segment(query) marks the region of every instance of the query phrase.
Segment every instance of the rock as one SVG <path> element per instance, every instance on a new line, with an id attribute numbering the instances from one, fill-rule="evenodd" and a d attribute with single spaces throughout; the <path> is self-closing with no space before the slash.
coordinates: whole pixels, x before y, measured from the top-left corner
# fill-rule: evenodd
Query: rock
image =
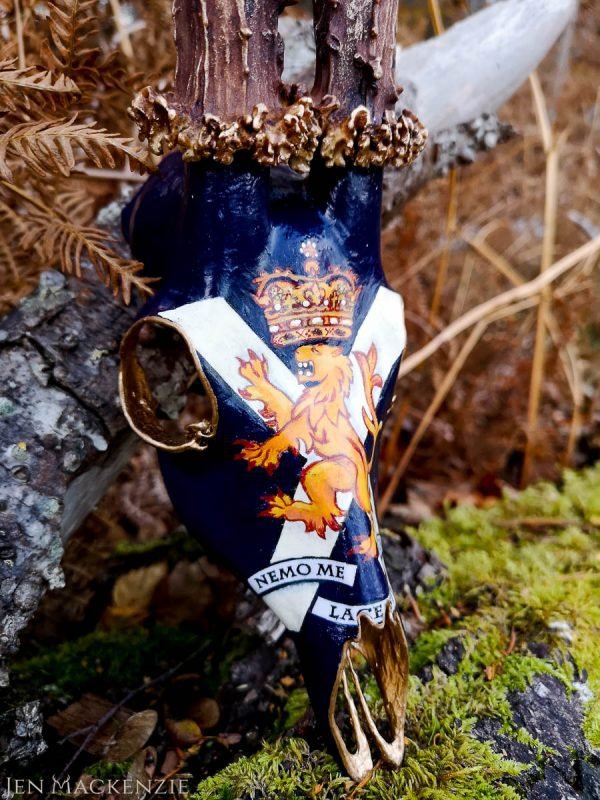
<path id="1" fill-rule="evenodd" d="M 593 765 L 584 760 L 581 765 L 581 774 L 584 800 L 600 800 L 600 764 Z"/>
<path id="2" fill-rule="evenodd" d="M 43 720 L 40 710 L 40 705 L 38 701 L 33 701 L 7 711 L 0 715 L 0 766 L 14 760 L 28 760 L 44 752 L 47 747 L 43 737 Z"/>
<path id="3" fill-rule="evenodd" d="M 474 728 L 474 735 L 481 740 L 492 744 L 493 749 L 518 762 L 530 765 L 529 769 L 514 780 L 529 800 L 597 800 L 600 796 L 600 763 L 596 762 L 583 733 L 584 705 L 580 692 L 568 694 L 564 684 L 551 674 L 537 675 L 526 691 L 509 694 L 509 700 L 515 725 L 525 731 L 548 749 L 539 754 L 534 747 L 518 741 L 509 733 L 501 733 L 501 722 L 491 717 L 480 719 Z"/>
<path id="4" fill-rule="evenodd" d="M 457 673 L 461 662 L 465 654 L 465 647 L 461 638 L 457 636 L 451 639 L 443 645 L 436 658 L 436 661 L 441 670 L 448 675 L 453 675 Z"/>
<path id="5" fill-rule="evenodd" d="M 439 583 L 445 574 L 445 568 L 441 561 L 431 552 L 423 548 L 417 541 L 404 531 L 391 531 L 383 530 L 382 538 L 385 562 L 391 585 L 396 593 L 402 595 L 409 591 L 414 595 Z"/>
<path id="6" fill-rule="evenodd" d="M 551 766 L 546 769 L 544 780 L 537 782 L 530 790 L 526 796 L 531 800 L 581 800 L 582 795 L 574 790 L 565 780 L 561 774 Z"/>
<path id="7" fill-rule="evenodd" d="M 542 675 L 535 678 L 531 686 L 524 692 L 511 695 L 509 699 L 515 724 L 523 728 L 543 744 L 556 750 L 556 755 L 550 755 L 546 763 L 557 770 L 573 785 L 576 780 L 576 757 L 583 758 L 588 753 L 583 732 L 583 705 L 577 694 L 568 697 L 565 686 L 559 679 L 549 675 Z"/>

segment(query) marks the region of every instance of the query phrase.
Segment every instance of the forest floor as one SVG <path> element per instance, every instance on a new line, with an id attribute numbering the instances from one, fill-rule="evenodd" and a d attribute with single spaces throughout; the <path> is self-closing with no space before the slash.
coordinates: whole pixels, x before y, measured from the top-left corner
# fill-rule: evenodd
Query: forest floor
<path id="1" fill-rule="evenodd" d="M 410 531 L 384 532 L 385 558 L 411 643 L 411 671 L 404 768 L 394 773 L 378 767 L 365 785 L 353 785 L 330 756 L 315 729 L 293 642 L 285 636 L 275 643 L 266 642 L 253 625 L 258 604 L 241 595 L 237 582 L 209 561 L 183 531 L 135 545 L 104 535 L 103 585 L 90 588 L 100 617 L 94 630 L 79 636 L 57 613 L 61 598 L 51 595 L 35 626 L 49 636 L 49 620 L 62 629 L 62 643 L 43 644 L 35 628 L 20 659 L 13 665 L 8 705 L 38 698 L 47 750 L 10 774 L 47 786 L 51 776 L 71 776 L 70 789 L 113 783 L 113 798 L 135 797 L 123 781 L 159 784 L 169 775 L 173 798 L 186 787 L 200 800 L 333 798 L 472 800 L 560 797 L 593 799 L 600 789 L 600 558 L 600 470 L 598 466 L 578 473 L 566 471 L 559 486 L 545 482 L 521 492 L 506 490 L 502 498 L 482 509 L 468 504 L 450 507 Z M 94 737 L 87 736 L 107 711 L 112 717 Z M 86 551 L 79 549 L 77 572 L 86 573 Z M 72 583 L 63 591 L 73 597 Z"/>

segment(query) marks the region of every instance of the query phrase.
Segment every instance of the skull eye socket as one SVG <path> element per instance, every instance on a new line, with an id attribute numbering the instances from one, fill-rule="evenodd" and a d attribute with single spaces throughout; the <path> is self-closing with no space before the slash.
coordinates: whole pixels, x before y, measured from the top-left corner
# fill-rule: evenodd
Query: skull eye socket
<path id="1" fill-rule="evenodd" d="M 125 335 L 121 348 L 120 389 L 122 407 L 129 422 L 141 438 L 162 450 L 173 452 L 206 449 L 208 440 L 215 434 L 218 418 L 217 401 L 200 363 L 196 352 L 186 335 L 176 324 L 159 317 L 148 317 L 135 323 Z"/>

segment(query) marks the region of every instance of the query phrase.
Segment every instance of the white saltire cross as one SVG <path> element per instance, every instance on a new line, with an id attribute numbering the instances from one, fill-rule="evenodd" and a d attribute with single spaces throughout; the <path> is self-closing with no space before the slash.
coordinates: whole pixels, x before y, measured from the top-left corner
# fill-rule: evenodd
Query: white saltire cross
<path id="1" fill-rule="evenodd" d="M 202 357 L 240 399 L 265 423 L 260 414 L 262 402 L 244 399 L 240 391 L 247 387 L 247 381 L 240 375 L 238 358 L 247 359 L 249 349 L 267 360 L 270 382 L 295 402 L 304 390 L 297 377 L 270 347 L 257 335 L 224 298 L 218 297 L 193 302 L 175 309 L 161 312 L 161 316 L 177 324 L 183 329 Z M 404 350 L 406 339 L 402 299 L 399 295 L 381 286 L 355 338 L 350 356 L 353 366 L 353 378 L 347 405 L 353 427 L 364 443 L 369 435 L 363 419 L 365 389 L 361 372 L 353 353 L 367 353 L 374 344 L 378 355 L 376 371 L 383 379 L 384 386 L 392 368 Z M 340 534 L 328 528 L 324 539 L 313 533 L 306 533 L 304 523 L 295 521 L 285 521 L 270 564 L 284 560 L 302 558 L 328 559 Z M 264 599 L 290 631 L 299 631 L 318 590 L 318 582 L 292 583 L 269 593 Z M 351 493 L 339 493 L 337 501 L 345 516 L 353 499 Z M 309 500 L 299 483 L 293 499 Z M 302 452 L 308 464 L 319 459 L 315 454 Z M 376 386 L 373 395 L 374 405 L 378 403 L 382 389 Z M 373 523 L 377 531 L 377 522 L 374 518 Z"/>

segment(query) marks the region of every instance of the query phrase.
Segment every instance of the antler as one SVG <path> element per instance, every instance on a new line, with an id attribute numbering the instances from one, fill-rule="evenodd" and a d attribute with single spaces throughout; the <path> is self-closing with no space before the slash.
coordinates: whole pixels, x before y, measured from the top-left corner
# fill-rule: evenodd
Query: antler
<path id="1" fill-rule="evenodd" d="M 314 0 L 314 23 L 317 61 L 313 96 L 318 103 L 328 96 L 335 97 L 339 105 L 332 115 L 332 119 L 338 121 L 347 116 L 358 106 L 366 106 L 373 122 L 382 123 L 386 111 L 393 109 L 399 94 L 395 85 L 394 76 L 397 6 L 397 0 L 372 0 L 360 3 L 344 2 L 337 0 Z"/>
<path id="2" fill-rule="evenodd" d="M 165 95 L 159 94 L 151 87 L 145 88 L 133 101 L 130 112 L 140 131 L 141 139 L 147 138 L 156 155 L 175 146 L 182 150 L 187 161 L 211 158 L 225 164 L 231 163 L 236 151 L 248 150 L 255 160 L 266 166 L 288 164 L 299 171 L 305 171 L 317 148 L 320 129 L 310 97 L 293 98 L 281 79 L 283 64 L 283 42 L 278 31 L 278 19 L 284 7 L 291 3 L 284 0 L 258 0 L 252 4 L 239 0 L 174 0 L 173 11 L 177 60 L 174 92 Z"/>
<path id="3" fill-rule="evenodd" d="M 411 112 L 404 112 L 396 119 L 393 110 L 397 95 L 394 83 L 395 35 L 397 0 L 362 0 L 354 3 L 338 0 L 315 0 L 315 30 L 317 46 L 317 70 L 312 95 L 298 96 L 298 89 L 284 86 L 281 77 L 283 66 L 283 43 L 278 31 L 278 19 L 288 0 L 174 0 L 173 11 L 177 60 L 174 92 L 161 95 L 148 86 L 134 99 L 130 111 L 143 139 L 147 139 L 157 155 L 177 146 L 188 160 L 210 158 L 228 165 L 237 151 L 248 151 L 255 160 L 266 166 L 287 165 L 304 173 L 319 148 L 327 167 L 354 163 L 361 167 L 408 164 L 420 153 L 426 143 L 426 131 Z"/>
<path id="4" fill-rule="evenodd" d="M 398 0 L 368 0 L 356 3 L 333 0 L 314 0 L 314 19 L 317 62 L 313 94 L 315 102 L 331 106 L 331 113 L 325 124 L 321 152 L 327 166 L 340 166 L 350 162 L 362 167 L 391 165 L 398 167 L 411 163 L 425 147 L 428 132 L 414 114 L 406 109 L 396 118 L 393 110 L 399 94 L 394 79 L 396 27 Z"/>
<path id="5" fill-rule="evenodd" d="M 278 17 L 286 3 L 279 0 L 264 0 L 251 6 L 240 0 L 233 2 L 226 0 L 174 0 L 173 11 L 177 57 L 175 84 L 175 95 L 177 102 L 187 108 L 192 119 L 208 113 L 224 120 L 231 119 L 240 114 L 250 113 L 256 105 L 263 104 L 272 109 L 280 106 L 281 76 L 283 65 L 283 42 L 278 32 Z"/>

